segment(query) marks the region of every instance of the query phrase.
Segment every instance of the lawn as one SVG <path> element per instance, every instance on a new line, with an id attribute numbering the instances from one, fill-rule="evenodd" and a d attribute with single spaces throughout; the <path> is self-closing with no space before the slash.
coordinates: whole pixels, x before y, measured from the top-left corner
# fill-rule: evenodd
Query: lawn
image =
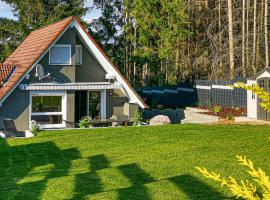
<path id="1" fill-rule="evenodd" d="M 214 183 L 202 177 L 193 167 L 198 166 L 205 166 L 210 169 L 225 175 L 233 175 L 237 177 L 246 176 L 243 168 L 237 165 L 235 155 L 246 155 L 267 172 L 270 173 L 269 167 L 270 159 L 270 126 L 243 126 L 237 125 L 226 126 L 218 125 L 214 126 L 202 125 L 172 125 L 160 127 L 130 127 L 124 128 L 41 132 L 38 137 L 27 139 L 18 139 L 0 140 L 0 199 L 96 199 L 136 199 L 140 200 L 149 199 L 189 199 L 194 200 L 225 199 L 229 196 Z"/>

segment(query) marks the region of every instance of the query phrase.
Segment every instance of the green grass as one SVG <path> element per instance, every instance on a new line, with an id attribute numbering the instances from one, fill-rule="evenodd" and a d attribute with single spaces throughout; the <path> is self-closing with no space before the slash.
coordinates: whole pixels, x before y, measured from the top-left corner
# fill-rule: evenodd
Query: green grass
<path id="1" fill-rule="evenodd" d="M 195 170 L 195 166 L 203 166 L 227 176 L 232 175 L 238 177 L 247 177 L 245 170 L 237 164 L 235 155 L 246 155 L 269 174 L 270 152 L 270 126 L 234 126 L 180 125 L 172 125 L 160 127 L 132 127 L 124 128 L 41 132 L 37 137 L 29 139 L 18 139 L 0 140 L 0 199 L 120 199 L 136 199 L 140 200 L 149 199 L 187 199 L 196 200 L 221 199 L 228 198 L 227 194 L 214 183 L 204 178 Z"/>

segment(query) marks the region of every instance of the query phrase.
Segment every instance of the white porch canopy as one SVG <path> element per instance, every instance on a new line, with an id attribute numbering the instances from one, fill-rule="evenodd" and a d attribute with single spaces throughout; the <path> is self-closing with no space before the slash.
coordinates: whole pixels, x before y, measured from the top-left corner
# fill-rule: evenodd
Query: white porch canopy
<path id="1" fill-rule="evenodd" d="M 117 83 L 101 82 L 92 82 L 90 83 L 48 83 L 28 84 L 21 84 L 20 87 L 21 90 L 35 91 L 48 90 L 46 91 L 55 90 L 53 91 L 62 90 L 96 90 L 115 89 L 121 89 L 122 87 L 122 85 L 120 83 L 116 82 Z"/>

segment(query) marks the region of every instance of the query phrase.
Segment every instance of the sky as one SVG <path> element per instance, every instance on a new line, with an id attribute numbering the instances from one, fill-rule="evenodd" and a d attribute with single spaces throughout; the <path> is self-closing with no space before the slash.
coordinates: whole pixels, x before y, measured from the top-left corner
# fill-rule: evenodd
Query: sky
<path id="1" fill-rule="evenodd" d="M 16 19 L 13 14 L 10 6 L 2 1 L 3 0 L 0 0 L 0 17 L 5 17 L 11 19 Z M 84 16 L 84 20 L 91 22 L 92 19 L 94 19 L 98 18 L 101 14 L 99 10 L 95 8 L 89 12 Z M 92 0 L 85 0 L 85 6 L 87 7 L 91 7 L 93 4 Z"/>

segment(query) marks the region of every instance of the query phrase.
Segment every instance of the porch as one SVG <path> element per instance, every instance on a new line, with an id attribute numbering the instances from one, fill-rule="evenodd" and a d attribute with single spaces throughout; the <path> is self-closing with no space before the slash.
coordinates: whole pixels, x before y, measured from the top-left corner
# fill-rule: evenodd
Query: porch
<path id="1" fill-rule="evenodd" d="M 125 102 L 120 102 L 123 104 L 122 113 L 118 113 L 118 117 L 113 114 L 115 113 L 109 113 L 113 99 L 113 91 L 122 91 L 121 84 L 105 82 L 107 83 L 67 83 L 63 84 L 53 83 L 41 83 L 37 84 L 21 85 L 21 90 L 30 91 L 29 108 L 29 127 L 31 130 L 32 121 L 35 121 L 39 123 L 43 129 L 66 128 L 75 128 L 83 117 L 88 117 L 92 124 L 111 124 L 116 122 L 119 123 L 124 123 L 130 119 L 129 111 L 130 107 L 124 104 L 129 104 L 127 97 Z M 124 110 L 128 110 L 125 113 Z"/>

